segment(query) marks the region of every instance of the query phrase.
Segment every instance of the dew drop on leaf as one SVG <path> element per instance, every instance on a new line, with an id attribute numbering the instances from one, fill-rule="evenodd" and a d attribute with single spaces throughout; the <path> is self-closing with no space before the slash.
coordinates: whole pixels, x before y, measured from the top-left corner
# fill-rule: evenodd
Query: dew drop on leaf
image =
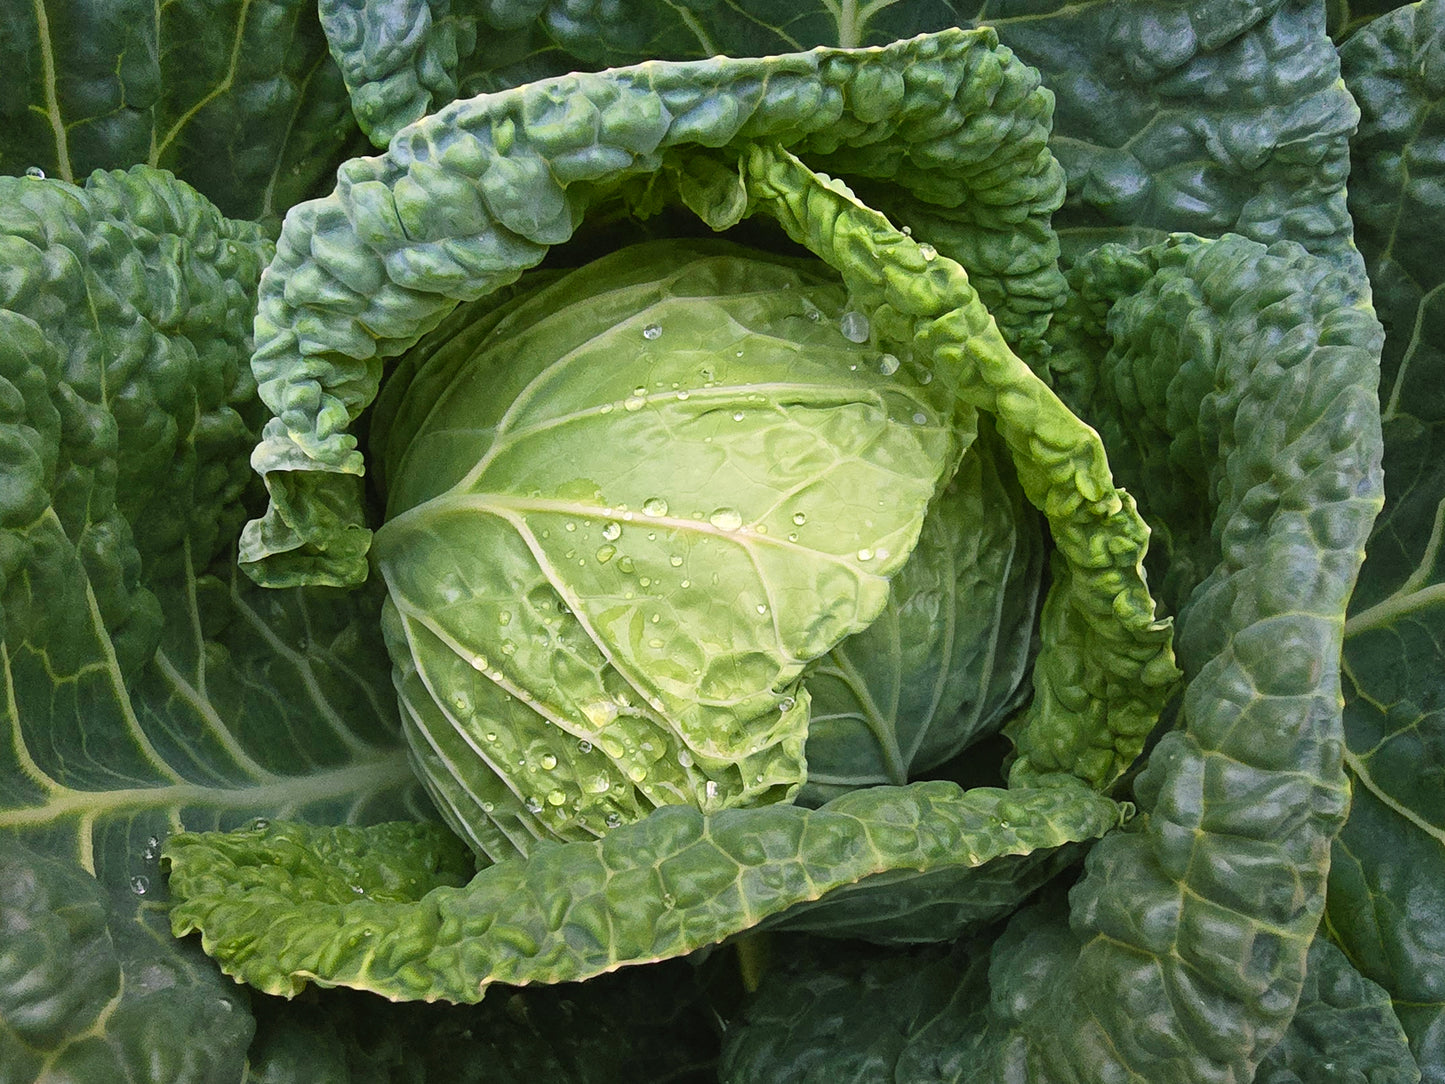
<path id="1" fill-rule="evenodd" d="M 792 521 L 795 525 L 800 526 L 804 525 L 807 520 L 806 514 L 800 511 L 793 514 Z"/>
<path id="2" fill-rule="evenodd" d="M 642 506 L 642 510 L 646 515 L 656 517 L 665 516 L 669 510 L 667 502 L 664 498 L 655 496 L 646 499 Z"/>
<path id="3" fill-rule="evenodd" d="M 534 796 L 528 796 L 524 803 L 526 809 L 530 812 L 535 814 L 541 812 L 543 808 L 543 804 L 540 799 Z"/>
<path id="4" fill-rule="evenodd" d="M 672 555 L 669 559 L 670 565 L 675 568 L 683 566 L 684 560 L 680 555 Z"/>
<path id="5" fill-rule="evenodd" d="M 878 371 L 885 376 L 891 376 L 898 372 L 901 363 L 897 357 L 890 353 L 885 353 L 880 358 L 878 364 Z"/>
<path id="6" fill-rule="evenodd" d="M 862 343 L 868 340 L 870 332 L 870 323 L 867 317 L 863 313 L 849 310 L 840 317 L 840 330 L 844 337 L 853 343 Z"/>
<path id="7" fill-rule="evenodd" d="M 45 179 L 46 175 L 43 169 L 33 165 L 26 168 L 25 172 L 25 176 L 32 179 Z"/>
<path id="8" fill-rule="evenodd" d="M 540 759 L 540 765 L 545 770 L 552 770 L 556 768 L 558 761 L 556 756 L 550 753 L 546 753 Z"/>
<path id="9" fill-rule="evenodd" d="M 560 788 L 551 791 L 548 795 L 547 800 L 550 805 L 554 806 L 560 806 L 564 804 L 566 800 L 566 793 Z"/>
<path id="10" fill-rule="evenodd" d="M 603 538 L 608 541 L 615 541 L 620 537 L 622 530 L 619 523 L 614 521 L 606 524 L 602 531 Z"/>
<path id="11" fill-rule="evenodd" d="M 693 758 L 688 750 L 684 749 L 679 751 L 677 761 L 680 766 L 684 768 L 689 768 L 693 766 Z"/>
<path id="12" fill-rule="evenodd" d="M 856 556 L 859 562 L 867 562 L 872 560 L 874 556 L 874 551 L 866 547 L 858 550 Z"/>
<path id="13" fill-rule="evenodd" d="M 620 814 L 614 811 L 607 814 L 605 818 L 605 823 L 608 828 L 618 828 L 622 823 L 622 818 Z"/>
<path id="14" fill-rule="evenodd" d="M 583 754 L 587 754 L 593 751 L 592 743 L 585 739 L 580 739 L 577 743 L 578 751 Z"/>
<path id="15" fill-rule="evenodd" d="M 742 524 L 742 516 L 736 509 L 728 507 L 721 507 L 714 510 L 709 516 L 709 523 L 720 530 L 727 531 L 737 530 Z"/>
<path id="16" fill-rule="evenodd" d="M 937 250 L 931 245 L 925 242 L 919 244 L 919 250 L 925 261 L 932 262 L 937 256 Z"/>
<path id="17" fill-rule="evenodd" d="M 786 712 L 792 710 L 796 703 L 795 697 L 787 696 L 780 699 L 777 706 L 780 712 Z"/>
<path id="18" fill-rule="evenodd" d="M 651 341 L 656 340 L 661 336 L 662 332 L 661 326 L 655 323 L 650 323 L 642 328 L 642 334 L 644 338 Z"/>
<path id="19" fill-rule="evenodd" d="M 130 878 L 130 886 L 132 891 L 137 895 L 142 895 L 146 894 L 149 888 L 149 881 L 146 877 L 137 875 Z"/>

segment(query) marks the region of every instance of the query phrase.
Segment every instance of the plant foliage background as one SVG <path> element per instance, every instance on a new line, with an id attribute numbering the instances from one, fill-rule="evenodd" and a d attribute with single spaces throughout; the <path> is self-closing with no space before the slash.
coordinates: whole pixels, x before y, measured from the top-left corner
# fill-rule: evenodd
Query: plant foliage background
<path id="1" fill-rule="evenodd" d="M 1439 263 L 1432 246 L 1443 218 L 1441 2 L 1384 10 L 1274 2 L 730 4 L 288 0 L 162 6 L 39 0 L 0 12 L 0 1080 L 969 1079 L 1022 1058 L 1072 1080 L 1052 1026 L 1068 1020 L 1066 1039 L 1104 1019 L 1187 1070 L 1189 1079 L 1445 1081 L 1445 787 L 1440 709 L 1441 535 L 1445 535 L 1445 478 L 1436 433 L 1445 420 Z M 1343 629 L 1344 748 L 1311 746 L 1314 774 L 1302 786 L 1243 799 L 1181 766 L 1196 750 L 1175 735 L 1161 741 L 1133 795 L 1146 810 L 1188 803 L 1159 780 L 1194 780 L 1205 812 L 1236 803 L 1275 814 L 1283 857 L 1186 855 L 1181 882 L 1236 878 L 1243 908 L 1289 907 L 1248 885 L 1272 861 L 1292 862 L 1290 810 L 1305 803 L 1334 825 L 1349 809 L 1331 852 L 1323 923 L 1311 946 L 1298 1005 L 1270 1002 L 1270 945 L 1239 950 L 1261 973 L 1241 975 L 1253 1017 L 1207 990 L 1165 986 L 1201 1032 L 1144 1014 L 1145 1003 L 1095 1006 L 1085 977 L 1061 981 L 1069 871 L 1001 933 L 893 951 L 784 933 L 756 997 L 746 997 L 723 953 L 619 972 L 584 984 L 498 989 L 477 1007 L 404 1005 L 314 988 L 288 1003 L 234 984 L 195 943 L 171 938 L 160 850 L 180 830 L 245 827 L 270 841 L 271 821 L 371 825 L 431 821 L 431 807 L 407 763 L 380 628 L 380 597 L 322 588 L 256 589 L 235 568 L 240 525 L 264 505 L 248 464 L 263 418 L 248 363 L 260 270 L 272 259 L 280 218 L 300 200 L 325 194 L 343 161 L 456 99 L 567 71 L 876 44 L 952 26 L 992 27 L 1056 95 L 1050 148 L 1063 166 L 1064 206 L 1055 215 L 1071 301 L 1054 317 L 1050 361 L 1060 393 L 1102 435 L 1119 478 L 1156 529 L 1151 580 L 1179 619 L 1182 664 L 1192 682 L 1237 595 L 1190 599 L 1239 539 L 1204 509 L 1233 497 L 1244 520 L 1260 468 L 1307 478 L 1351 445 L 1357 398 L 1373 376 L 1344 347 L 1370 341 L 1335 320 L 1370 297 L 1385 331 L 1378 396 L 1384 441 L 1384 507 Z M 1231 363 L 1254 371 L 1289 353 L 1292 330 L 1308 326 L 1354 361 L 1341 400 L 1310 402 L 1288 375 L 1253 387 L 1256 430 L 1177 422 L 1231 386 Z M 1141 903 L 1179 891 L 1125 860 L 1137 835 L 1114 833 L 1097 847 L 1074 901 L 1096 899 L 1095 920 L 1125 928 L 1152 918 Z M 456 883 L 469 876 L 464 857 L 435 832 L 398 851 L 397 882 Z M 1187 296 L 1197 341 L 1171 341 L 1144 306 L 1128 307 L 1141 282 L 1164 312 Z M 1271 443 L 1270 403 L 1301 409 L 1304 443 Z M 1276 244 L 1199 252 L 1162 243 L 1175 232 Z M 1288 599 L 1313 598 L 1305 564 L 1266 592 Z M 1150 373 L 1151 350 L 1200 375 L 1171 384 Z M 1237 454 L 1212 467 L 1197 449 L 1213 440 Z M 1243 924 L 1225 916 L 1198 935 L 1223 939 Z M 1210 342 L 1248 342 L 1208 366 Z M 1336 525 L 1312 524 L 1327 551 Z M 1110 898 L 1136 902 L 1098 920 Z"/>

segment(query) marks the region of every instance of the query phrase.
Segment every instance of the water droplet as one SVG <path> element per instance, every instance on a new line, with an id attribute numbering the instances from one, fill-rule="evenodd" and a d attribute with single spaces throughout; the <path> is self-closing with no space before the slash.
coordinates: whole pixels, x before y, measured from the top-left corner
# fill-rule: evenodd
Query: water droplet
<path id="1" fill-rule="evenodd" d="M 625 555 L 617 561 L 619 570 L 625 574 L 631 574 L 635 569 L 635 564 L 633 560 L 630 556 Z"/>
<path id="2" fill-rule="evenodd" d="M 807 521 L 807 517 L 806 514 L 800 511 L 793 514 L 792 521 L 795 525 L 800 526 L 804 525 Z"/>
<path id="3" fill-rule="evenodd" d="M 792 532 L 787 535 L 787 541 L 792 543 L 796 543 L 799 537 L 796 532 Z"/>
<path id="4" fill-rule="evenodd" d="M 561 789 L 554 789 L 548 794 L 547 799 L 548 803 L 553 806 L 560 806 L 564 804 L 566 800 L 566 793 Z"/>
<path id="5" fill-rule="evenodd" d="M 484 739 L 488 742 L 495 742 L 498 736 L 495 732 L 489 731 L 484 734 Z"/>
<path id="6" fill-rule="evenodd" d="M 855 311 L 847 311 L 840 317 L 840 330 L 844 337 L 853 343 L 862 343 L 868 340 L 870 333 L 870 322 L 865 314 Z"/>
<path id="7" fill-rule="evenodd" d="M 693 766 L 694 761 L 692 756 L 688 750 L 684 749 L 679 752 L 677 759 L 678 764 L 684 768 L 689 768 Z"/>
<path id="8" fill-rule="evenodd" d="M 543 808 L 543 804 L 540 799 L 534 796 L 528 796 L 524 803 L 526 809 L 530 812 L 535 814 L 541 812 Z"/>
<path id="9" fill-rule="evenodd" d="M 690 394 L 686 389 L 677 391 L 676 398 L 680 401 L 685 401 L 690 398 Z"/>
<path id="10" fill-rule="evenodd" d="M 32 165 L 25 170 L 26 177 L 34 179 L 45 179 L 46 175 L 43 169 L 40 167 Z"/>
<path id="11" fill-rule="evenodd" d="M 456 711 L 459 713 L 465 714 L 469 712 L 471 707 L 470 699 L 463 693 L 459 692 L 451 698 L 451 702 Z"/>
<path id="12" fill-rule="evenodd" d="M 680 582 L 679 586 L 684 589 L 690 588 L 692 584 L 689 579 L 684 579 Z"/>
<path id="13" fill-rule="evenodd" d="M 672 555 L 669 559 L 670 565 L 675 568 L 683 566 L 684 560 L 680 555 Z"/>
<path id="14" fill-rule="evenodd" d="M 651 341 L 656 340 L 661 336 L 662 332 L 660 325 L 653 323 L 649 323 L 643 327 L 642 334 L 644 338 Z"/>
<path id="15" fill-rule="evenodd" d="M 508 656 L 514 655 L 516 651 L 516 644 L 509 639 L 504 641 L 501 648 L 503 655 Z"/>
<path id="16" fill-rule="evenodd" d="M 745 415 L 743 411 L 739 410 L 732 413 L 732 419 L 736 422 L 740 422 L 744 419 Z"/>
<path id="17" fill-rule="evenodd" d="M 498 624 L 503 627 L 508 626 L 512 618 L 511 612 L 503 610 L 498 614 Z"/>
<path id="18" fill-rule="evenodd" d="M 595 558 L 600 563 L 606 563 L 616 554 L 616 547 L 612 545 L 608 544 L 602 546 L 596 551 Z"/>
<path id="19" fill-rule="evenodd" d="M 715 780 L 708 780 L 705 786 L 705 792 L 707 799 L 712 800 L 718 796 L 719 789 L 718 784 Z"/>
<path id="20" fill-rule="evenodd" d="M 473 656 L 470 661 L 473 668 L 479 671 L 486 671 L 489 665 L 486 657 L 479 654 Z"/>
<path id="21" fill-rule="evenodd" d="M 926 414 L 920 411 L 921 412 L 915 412 L 912 416 L 913 424 L 921 426 L 927 424 L 928 418 Z"/>
<path id="22" fill-rule="evenodd" d="M 599 413 L 603 415 L 607 415 L 611 413 L 614 408 L 612 403 L 605 403 L 600 406 Z"/>
<path id="23" fill-rule="evenodd" d="M 896 356 L 890 353 L 885 353 L 880 358 L 878 364 L 878 370 L 882 375 L 889 376 L 893 375 L 900 369 L 900 361 Z"/>
<path id="24" fill-rule="evenodd" d="M 642 509 L 645 514 L 649 516 L 658 517 L 667 515 L 669 509 L 667 501 L 661 497 L 654 496 L 646 499 L 643 504 Z"/>
<path id="25" fill-rule="evenodd" d="M 786 712 L 792 710 L 796 704 L 795 698 L 791 696 L 785 696 L 778 701 L 777 707 L 780 712 Z"/>
<path id="26" fill-rule="evenodd" d="M 489 814 L 493 812 L 495 807 L 491 801 L 484 801 L 481 807 L 484 813 Z"/>
<path id="27" fill-rule="evenodd" d="M 729 507 L 721 507 L 716 509 L 709 515 L 708 520 L 710 524 L 720 530 L 727 531 L 734 531 L 742 526 L 742 516 L 737 510 Z"/>
<path id="28" fill-rule="evenodd" d="M 634 395 L 625 399 L 623 405 L 625 410 L 629 412 L 635 412 L 643 408 L 646 404 L 645 397 Z"/>
<path id="29" fill-rule="evenodd" d="M 901 227 L 901 232 L 906 236 L 912 236 L 912 230 L 911 226 L 905 225 Z"/>
<path id="30" fill-rule="evenodd" d="M 602 537 L 608 541 L 616 541 L 622 533 L 622 529 L 619 523 L 614 521 L 606 524 L 602 531 Z"/>
<path id="31" fill-rule="evenodd" d="M 160 845 L 160 839 L 156 836 L 152 836 L 148 838 L 142 854 L 143 859 L 150 861 L 154 860 L 158 857 Z"/>
<path id="32" fill-rule="evenodd" d="M 633 783 L 638 784 L 642 783 L 647 777 L 647 772 L 644 766 L 638 765 L 632 765 L 627 770 L 628 777 Z"/>
<path id="33" fill-rule="evenodd" d="M 358 895 L 365 895 L 365 890 L 362 885 L 354 885 L 351 886 L 353 892 Z"/>
<path id="34" fill-rule="evenodd" d="M 252 820 L 250 827 L 253 832 L 263 832 L 269 829 L 271 823 L 265 818 L 258 817 Z"/>
<path id="35" fill-rule="evenodd" d="M 756 612 L 760 615 L 765 615 L 768 611 L 767 605 L 763 603 L 760 603 L 755 606 Z"/>
<path id="36" fill-rule="evenodd" d="M 556 768 L 558 761 L 556 756 L 550 753 L 546 753 L 540 759 L 541 767 L 545 770 L 552 770 Z"/>
<path id="37" fill-rule="evenodd" d="M 822 316 L 821 312 L 812 302 L 805 298 L 802 301 L 804 314 L 808 320 L 815 322 L 820 321 Z"/>
<path id="38" fill-rule="evenodd" d="M 932 262 L 937 256 L 937 250 L 931 245 L 925 242 L 919 244 L 919 251 L 923 258 L 927 262 Z"/>
<path id="39" fill-rule="evenodd" d="M 579 739 L 577 744 L 578 751 L 583 754 L 587 754 L 593 751 L 593 746 L 591 742 L 586 739 Z"/>
<path id="40" fill-rule="evenodd" d="M 149 888 L 149 880 L 144 876 L 137 875 L 130 878 L 130 886 L 133 892 L 137 895 L 145 895 Z"/>
<path id="41" fill-rule="evenodd" d="M 575 532 L 577 528 L 576 523 L 570 521 L 564 524 L 564 529 L 568 532 Z"/>
<path id="42" fill-rule="evenodd" d="M 858 549 L 856 556 L 859 562 L 864 562 L 871 561 L 874 556 L 874 551 L 866 547 Z"/>
<path id="43" fill-rule="evenodd" d="M 605 823 L 608 828 L 614 829 L 618 827 L 622 824 L 622 816 L 618 813 L 614 811 L 608 813 L 605 818 Z"/>

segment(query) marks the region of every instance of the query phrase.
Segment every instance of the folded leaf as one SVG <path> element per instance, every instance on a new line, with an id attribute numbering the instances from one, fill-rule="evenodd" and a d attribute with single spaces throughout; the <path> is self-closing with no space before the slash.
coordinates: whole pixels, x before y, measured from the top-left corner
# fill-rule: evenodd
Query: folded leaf
<path id="1" fill-rule="evenodd" d="M 1078 784 L 1009 791 L 931 782 L 860 790 L 816 810 L 774 805 L 707 815 L 686 806 L 669 806 L 600 840 L 540 847 L 530 858 L 489 865 L 462 888 L 435 887 L 421 876 L 413 893 L 377 899 L 351 889 L 353 862 L 367 867 L 396 853 L 399 835 L 432 848 L 435 829 L 412 825 L 359 830 L 272 824 L 259 831 L 175 835 L 165 842 L 176 936 L 200 930 L 203 945 L 227 973 L 266 992 L 293 995 L 310 983 L 370 990 L 395 999 L 477 1001 L 492 983 L 563 982 L 690 952 L 830 892 L 892 871 L 984 868 L 993 859 L 1096 837 L 1121 822 L 1125 809 Z"/>

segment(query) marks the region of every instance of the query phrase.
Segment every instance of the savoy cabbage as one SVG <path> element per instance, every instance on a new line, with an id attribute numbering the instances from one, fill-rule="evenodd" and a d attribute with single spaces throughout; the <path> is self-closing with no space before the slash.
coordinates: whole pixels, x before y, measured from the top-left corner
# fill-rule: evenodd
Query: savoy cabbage
<path id="1" fill-rule="evenodd" d="M 1436 319 L 1441 2 L 1383 12 L 1301 2 L 954 3 L 356 0 L 70 4 L 44 0 L 0 15 L 0 710 L 0 1081 L 550 1080 L 1445 1081 L 1445 961 L 1439 716 L 1441 335 Z"/>

